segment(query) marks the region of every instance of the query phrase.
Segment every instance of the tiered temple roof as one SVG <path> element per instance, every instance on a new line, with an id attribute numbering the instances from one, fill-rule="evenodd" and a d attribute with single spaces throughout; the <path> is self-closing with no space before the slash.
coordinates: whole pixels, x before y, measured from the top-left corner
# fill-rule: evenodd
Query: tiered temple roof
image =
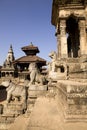
<path id="1" fill-rule="evenodd" d="M 33 45 L 32 42 L 31 42 L 29 46 L 25 46 L 21 48 L 22 50 L 23 51 L 24 51 L 26 55 L 37 55 L 35 54 L 40 52 L 38 48 L 38 47 Z"/>
<path id="2" fill-rule="evenodd" d="M 40 64 L 40 66 L 46 65 L 46 60 L 43 60 L 45 59 L 38 57 L 40 56 L 36 56 L 36 54 L 40 52 L 37 46 L 35 46 L 31 43 L 30 45 L 26 46 L 25 46 L 21 48 L 23 52 L 24 51 L 26 55 L 26 56 L 21 57 L 15 60 L 14 63 L 15 64 L 23 64 L 28 63 L 28 64 L 32 62 L 36 62 L 36 63 Z"/>

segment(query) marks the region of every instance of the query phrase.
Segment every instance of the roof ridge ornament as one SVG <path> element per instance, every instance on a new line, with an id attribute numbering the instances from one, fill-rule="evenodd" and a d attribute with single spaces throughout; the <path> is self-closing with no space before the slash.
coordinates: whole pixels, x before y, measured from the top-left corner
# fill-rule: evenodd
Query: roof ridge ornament
<path id="1" fill-rule="evenodd" d="M 12 48 L 12 44 L 10 44 L 10 48 Z"/>
<path id="2" fill-rule="evenodd" d="M 33 46 L 33 43 L 31 41 L 30 45 Z"/>

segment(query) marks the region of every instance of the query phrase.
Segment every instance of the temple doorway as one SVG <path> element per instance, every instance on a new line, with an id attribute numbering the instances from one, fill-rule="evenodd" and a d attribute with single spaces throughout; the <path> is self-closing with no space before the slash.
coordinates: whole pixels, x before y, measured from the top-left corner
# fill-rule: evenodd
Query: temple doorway
<path id="1" fill-rule="evenodd" d="M 71 15 L 71 17 L 70 15 L 66 21 L 66 25 L 67 39 L 67 43 L 68 57 L 70 57 L 75 58 L 79 56 L 80 47 L 79 32 L 78 20 L 77 17 L 76 17 L 73 15 Z"/>

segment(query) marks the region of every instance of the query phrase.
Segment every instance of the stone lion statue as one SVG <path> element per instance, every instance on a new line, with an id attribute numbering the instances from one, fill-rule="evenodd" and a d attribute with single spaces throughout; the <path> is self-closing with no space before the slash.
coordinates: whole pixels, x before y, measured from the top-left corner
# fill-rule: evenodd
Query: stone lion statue
<path id="1" fill-rule="evenodd" d="M 57 81 L 59 79 L 63 79 L 61 78 L 66 79 L 68 78 L 68 67 L 66 63 L 66 61 L 62 60 L 61 59 L 57 57 L 57 53 L 55 51 L 51 51 L 49 54 L 50 59 L 51 57 L 51 62 L 48 63 L 48 79 L 51 80 L 49 79 Z"/>
<path id="2" fill-rule="evenodd" d="M 57 60 L 57 53 L 55 51 L 51 51 L 49 54 L 49 56 L 52 60 L 53 61 Z"/>
<path id="3" fill-rule="evenodd" d="M 49 54 L 50 59 L 51 57 L 51 62 L 47 65 L 49 65 L 49 71 L 55 72 L 55 63 L 57 60 L 57 55 L 55 51 L 51 51 Z"/>
<path id="4" fill-rule="evenodd" d="M 44 76 L 42 75 L 41 74 L 36 63 L 30 63 L 28 70 L 29 70 L 30 76 L 30 85 L 33 84 L 37 83 L 43 85 L 46 83 L 46 80 Z"/>
<path id="5" fill-rule="evenodd" d="M 6 98 L 8 104 L 11 100 L 15 99 L 18 100 L 19 100 L 24 103 L 26 102 L 26 96 L 27 96 L 26 92 L 26 88 L 23 86 L 16 85 L 16 84 L 11 81 L 4 81 L 0 84 L 5 87 L 6 87 L 7 95 L 7 100 Z"/>

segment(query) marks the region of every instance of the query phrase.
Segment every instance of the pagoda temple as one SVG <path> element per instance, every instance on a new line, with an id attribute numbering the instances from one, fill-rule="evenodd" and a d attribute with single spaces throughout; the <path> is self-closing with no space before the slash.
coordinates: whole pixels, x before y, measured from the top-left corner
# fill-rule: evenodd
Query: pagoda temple
<path id="1" fill-rule="evenodd" d="M 30 45 L 22 47 L 21 49 L 22 49 L 23 52 L 24 50 L 25 56 L 23 56 L 17 59 L 12 63 L 17 66 L 18 70 L 18 74 L 19 78 L 23 78 L 23 79 L 27 78 L 28 74 L 29 74 L 28 69 L 30 63 L 33 62 L 37 63 L 38 68 L 41 70 L 43 65 L 44 67 L 46 64 L 46 60 L 43 59 L 36 55 L 36 54 L 40 52 L 37 46 L 34 46 L 31 42 Z"/>

